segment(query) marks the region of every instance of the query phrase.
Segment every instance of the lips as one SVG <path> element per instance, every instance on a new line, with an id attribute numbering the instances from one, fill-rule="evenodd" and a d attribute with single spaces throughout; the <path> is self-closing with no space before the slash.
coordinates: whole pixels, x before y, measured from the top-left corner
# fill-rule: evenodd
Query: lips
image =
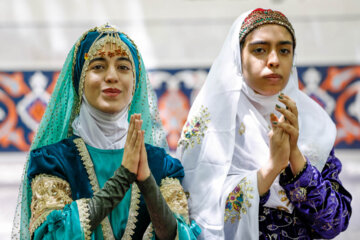
<path id="1" fill-rule="evenodd" d="M 109 96 L 114 97 L 120 94 L 121 92 L 122 91 L 116 88 L 107 88 L 102 91 L 102 92 Z"/>
<path id="2" fill-rule="evenodd" d="M 273 82 L 276 82 L 282 79 L 282 76 L 278 74 L 269 74 L 265 76 L 265 78 Z"/>

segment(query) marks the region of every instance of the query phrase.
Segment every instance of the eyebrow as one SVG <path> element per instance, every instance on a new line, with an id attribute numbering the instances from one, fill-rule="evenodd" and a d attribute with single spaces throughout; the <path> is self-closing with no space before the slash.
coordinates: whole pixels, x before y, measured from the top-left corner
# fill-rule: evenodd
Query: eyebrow
<path id="1" fill-rule="evenodd" d="M 270 43 L 266 41 L 262 41 L 260 40 L 258 41 L 250 42 L 249 45 L 256 45 L 261 44 L 263 45 L 268 44 Z M 292 45 L 294 44 L 290 41 L 281 41 L 277 44 L 280 45 Z"/>
<path id="2" fill-rule="evenodd" d="M 128 61 L 132 66 L 132 63 L 129 58 L 125 57 L 119 57 L 118 56 L 117 61 L 124 61 L 122 60 Z"/>
<path id="3" fill-rule="evenodd" d="M 94 62 L 97 61 L 106 61 L 105 58 L 101 57 L 97 57 L 93 59 L 92 59 L 89 64 L 89 65 Z M 129 62 L 131 65 L 132 63 L 129 58 L 125 57 L 119 57 L 115 60 L 120 61 L 124 61 L 124 60 Z"/>

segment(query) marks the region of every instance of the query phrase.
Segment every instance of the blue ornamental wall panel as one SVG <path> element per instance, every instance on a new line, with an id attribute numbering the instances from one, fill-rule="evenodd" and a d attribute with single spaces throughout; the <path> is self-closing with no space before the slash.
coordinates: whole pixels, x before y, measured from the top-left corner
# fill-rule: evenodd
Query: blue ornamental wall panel
<path id="1" fill-rule="evenodd" d="M 28 151 L 32 139 L 43 114 L 59 73 L 58 71 L 19 71 L 17 72 L 0 72 L 0 151 Z M 309 66 L 298 67 L 299 85 L 301 89 L 325 109 L 332 118 L 336 124 L 338 132 L 335 144 L 335 148 L 360 148 L 360 66 L 323 66 L 319 67 Z M 149 78 L 158 98 L 158 103 L 161 119 L 167 134 L 167 138 L 170 149 L 174 151 L 181 133 L 181 129 L 185 122 L 191 105 L 206 78 L 209 69 L 205 68 L 191 69 L 154 69 L 149 71 Z"/>

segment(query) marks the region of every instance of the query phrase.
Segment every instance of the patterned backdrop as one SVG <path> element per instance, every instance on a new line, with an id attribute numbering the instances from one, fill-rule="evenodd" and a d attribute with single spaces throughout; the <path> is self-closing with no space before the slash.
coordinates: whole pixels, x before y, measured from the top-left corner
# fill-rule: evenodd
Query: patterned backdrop
<path id="1" fill-rule="evenodd" d="M 59 73 L 58 71 L 24 71 L 22 72 L 0 72 L 0 151 L 27 151 L 47 104 Z M 336 141 L 336 148 L 360 148 L 360 66 L 334 66 L 329 67 L 298 67 L 300 82 L 300 88 L 322 106 L 332 117 L 337 126 L 338 134 Z M 165 128 L 170 149 L 175 151 L 182 127 L 186 120 L 190 106 L 201 87 L 205 79 L 209 69 L 162 69 L 149 71 L 149 77 L 157 95 L 161 119 Z"/>

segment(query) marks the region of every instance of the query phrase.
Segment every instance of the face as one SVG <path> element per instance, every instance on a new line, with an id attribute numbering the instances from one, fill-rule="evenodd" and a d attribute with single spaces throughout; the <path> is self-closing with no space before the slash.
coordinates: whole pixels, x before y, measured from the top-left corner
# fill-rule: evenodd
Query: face
<path id="1" fill-rule="evenodd" d="M 281 91 L 287 84 L 291 71 L 293 59 L 293 43 L 292 36 L 288 30 L 284 27 L 276 24 L 265 24 L 255 29 L 246 36 L 244 44 L 241 50 L 242 70 L 244 78 L 247 83 L 256 93 L 267 96 L 275 95 Z"/>
<path id="2" fill-rule="evenodd" d="M 102 55 L 97 55 L 90 61 L 88 69 L 86 73 L 84 84 L 84 93 L 90 105 L 103 112 L 113 114 L 118 113 L 128 106 L 131 100 L 135 77 L 133 73 L 133 66 L 128 56 L 121 56 L 117 55 L 110 57 L 106 54 Z M 105 53 L 113 51 L 114 47 L 111 48 L 111 44 L 105 44 Z"/>

